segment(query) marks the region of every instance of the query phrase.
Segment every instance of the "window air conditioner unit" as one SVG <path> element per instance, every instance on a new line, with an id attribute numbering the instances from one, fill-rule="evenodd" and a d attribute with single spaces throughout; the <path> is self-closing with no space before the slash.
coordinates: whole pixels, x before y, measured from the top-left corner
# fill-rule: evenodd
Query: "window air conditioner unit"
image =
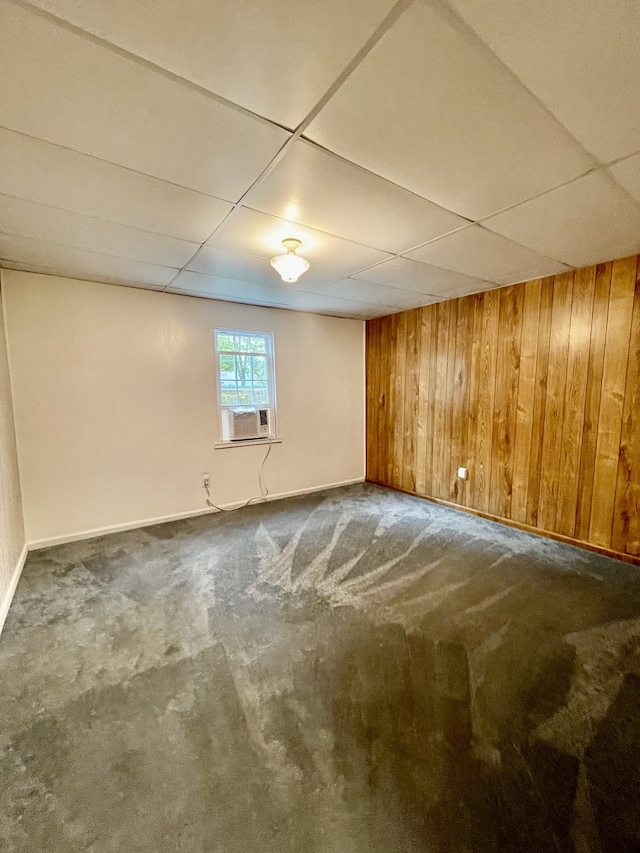
<path id="1" fill-rule="evenodd" d="M 237 441 L 267 438 L 271 435 L 270 424 L 270 412 L 269 408 L 245 409 L 227 409 L 222 412 L 222 441 Z"/>

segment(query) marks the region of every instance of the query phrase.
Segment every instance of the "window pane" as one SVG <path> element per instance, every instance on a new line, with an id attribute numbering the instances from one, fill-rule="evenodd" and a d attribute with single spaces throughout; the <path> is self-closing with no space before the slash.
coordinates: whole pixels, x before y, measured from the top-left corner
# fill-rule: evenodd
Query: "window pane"
<path id="1" fill-rule="evenodd" d="M 251 357 L 249 356 L 239 355 L 235 357 L 236 361 L 236 367 L 238 382 L 251 381 Z"/>
<path id="2" fill-rule="evenodd" d="M 266 341 L 264 337 L 252 336 L 250 340 L 250 352 L 266 352 Z"/>
<path id="3" fill-rule="evenodd" d="M 250 337 L 246 335 L 235 335 L 234 340 L 235 350 L 241 352 L 246 352 L 250 350 L 249 343 Z"/>
<path id="4" fill-rule="evenodd" d="M 236 373 L 236 365 L 235 356 L 231 355 L 220 355 L 220 375 L 222 379 L 235 379 Z"/>
<path id="5" fill-rule="evenodd" d="M 229 351 L 233 350 L 233 337 L 234 336 L 222 333 L 217 333 L 217 349 L 220 351 Z"/>
<path id="6" fill-rule="evenodd" d="M 237 405 L 238 399 L 236 392 L 226 391 L 221 391 L 221 402 L 223 406 L 230 406 Z"/>
<path id="7" fill-rule="evenodd" d="M 255 404 L 268 404 L 268 393 L 267 389 L 262 389 L 254 388 L 253 396 Z"/>
<path id="8" fill-rule="evenodd" d="M 238 403 L 241 405 L 249 405 L 253 404 L 252 393 L 249 389 L 249 391 L 238 389 Z"/>
<path id="9" fill-rule="evenodd" d="M 236 385 L 235 381 L 229 381 L 221 380 L 221 391 L 236 391 Z"/>
<path id="10" fill-rule="evenodd" d="M 251 361 L 252 359 L 253 379 L 256 380 L 262 380 L 266 381 L 268 377 L 267 370 L 267 360 L 265 356 L 252 356 Z"/>

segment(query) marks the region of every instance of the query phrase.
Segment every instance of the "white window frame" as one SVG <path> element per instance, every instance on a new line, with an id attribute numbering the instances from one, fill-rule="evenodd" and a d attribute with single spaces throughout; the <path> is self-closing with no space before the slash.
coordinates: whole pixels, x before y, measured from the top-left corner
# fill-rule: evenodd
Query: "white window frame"
<path id="1" fill-rule="evenodd" d="M 268 408 L 270 412 L 270 426 L 271 436 L 243 441 L 219 441 L 214 447 L 219 448 L 243 446 L 272 442 L 280 442 L 277 427 L 277 403 L 275 369 L 275 348 L 274 333 L 254 330 L 222 328 L 214 327 L 213 341 L 215 357 L 219 436 L 222 437 L 222 420 L 223 412 L 235 409 L 250 409 Z M 267 382 L 269 403 L 263 404 L 259 403 L 248 405 L 239 404 L 232 406 L 222 404 L 222 396 L 220 360 L 220 355 L 264 355 L 267 359 Z M 217 344 L 218 335 L 238 335 L 264 338 L 266 344 L 264 353 L 232 350 L 219 350 Z"/>

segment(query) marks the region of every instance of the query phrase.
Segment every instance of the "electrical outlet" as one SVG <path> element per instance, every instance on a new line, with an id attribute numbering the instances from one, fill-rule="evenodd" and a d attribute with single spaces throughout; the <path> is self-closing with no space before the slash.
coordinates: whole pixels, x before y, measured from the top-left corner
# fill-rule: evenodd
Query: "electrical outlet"
<path id="1" fill-rule="evenodd" d="M 465 480 L 469 479 L 468 478 L 468 469 L 465 467 L 459 467 L 458 470 L 458 474 L 457 472 L 458 479 Z"/>
<path id="2" fill-rule="evenodd" d="M 202 476 L 202 487 L 205 489 L 209 487 L 210 485 L 210 474 L 208 473 L 203 473 Z"/>

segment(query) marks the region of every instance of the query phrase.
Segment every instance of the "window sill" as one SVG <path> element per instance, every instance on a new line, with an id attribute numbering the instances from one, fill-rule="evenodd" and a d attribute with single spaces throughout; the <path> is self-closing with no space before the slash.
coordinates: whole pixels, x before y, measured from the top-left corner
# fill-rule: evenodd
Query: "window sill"
<path id="1" fill-rule="evenodd" d="M 228 441 L 216 443 L 214 445 L 214 449 L 226 449 L 238 447 L 253 446 L 263 446 L 271 444 L 277 444 L 282 443 L 282 438 L 276 437 L 270 439 L 268 438 L 253 439 L 236 441 Z"/>

